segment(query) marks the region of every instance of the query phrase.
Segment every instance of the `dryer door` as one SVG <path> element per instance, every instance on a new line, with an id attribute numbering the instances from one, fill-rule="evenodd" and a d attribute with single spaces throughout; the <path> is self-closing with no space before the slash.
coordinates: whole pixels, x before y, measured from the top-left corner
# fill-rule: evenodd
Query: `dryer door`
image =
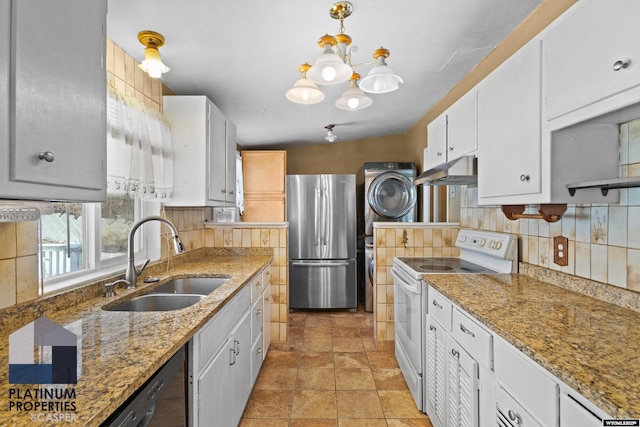
<path id="1" fill-rule="evenodd" d="M 417 197 L 416 189 L 411 179 L 401 173 L 394 171 L 388 171 L 378 176 L 372 181 L 367 193 L 367 201 L 371 209 L 379 216 L 385 219 L 399 219 L 409 213 L 416 203 Z"/>

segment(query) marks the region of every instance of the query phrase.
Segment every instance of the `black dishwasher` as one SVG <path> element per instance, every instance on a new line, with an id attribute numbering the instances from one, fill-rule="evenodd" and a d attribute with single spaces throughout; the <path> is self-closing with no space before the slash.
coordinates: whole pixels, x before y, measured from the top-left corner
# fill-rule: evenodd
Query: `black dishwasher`
<path id="1" fill-rule="evenodd" d="M 156 409 L 157 402 L 167 386 L 178 375 L 184 372 L 185 354 L 184 346 L 161 368 L 106 420 L 101 426 L 104 427 L 146 427 L 151 423 Z"/>

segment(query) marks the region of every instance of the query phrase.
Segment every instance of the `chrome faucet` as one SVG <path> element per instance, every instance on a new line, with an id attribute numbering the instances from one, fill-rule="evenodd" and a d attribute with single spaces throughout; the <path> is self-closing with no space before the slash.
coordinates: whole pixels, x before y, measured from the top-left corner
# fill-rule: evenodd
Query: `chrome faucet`
<path id="1" fill-rule="evenodd" d="M 125 280 L 129 282 L 126 288 L 129 289 L 136 288 L 138 277 L 146 267 L 150 261 L 150 259 L 146 259 L 143 265 L 137 270 L 134 263 L 134 236 L 137 229 L 146 222 L 153 221 L 157 221 L 165 223 L 170 228 L 173 235 L 173 241 L 175 253 L 178 254 L 184 252 L 184 247 L 179 236 L 176 227 L 168 220 L 159 216 L 150 216 L 141 219 L 135 223 L 133 225 L 128 235 L 128 261 L 125 276 Z"/>

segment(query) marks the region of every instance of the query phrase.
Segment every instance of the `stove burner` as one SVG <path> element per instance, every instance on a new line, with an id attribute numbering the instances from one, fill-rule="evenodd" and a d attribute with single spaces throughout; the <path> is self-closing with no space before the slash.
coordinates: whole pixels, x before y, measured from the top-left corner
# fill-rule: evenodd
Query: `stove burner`
<path id="1" fill-rule="evenodd" d="M 420 269 L 428 270 L 433 271 L 449 271 L 454 269 L 453 267 L 444 265 L 434 264 L 424 264 L 419 266 Z"/>

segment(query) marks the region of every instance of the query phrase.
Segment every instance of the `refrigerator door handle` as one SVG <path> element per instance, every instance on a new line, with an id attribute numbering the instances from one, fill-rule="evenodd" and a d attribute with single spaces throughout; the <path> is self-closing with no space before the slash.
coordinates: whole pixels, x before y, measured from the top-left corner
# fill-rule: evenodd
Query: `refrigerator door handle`
<path id="1" fill-rule="evenodd" d="M 321 196 L 322 196 L 320 188 L 316 187 L 315 190 L 316 199 L 315 220 L 314 229 L 315 245 L 318 246 L 320 245 L 321 229 L 321 215 L 318 214 L 318 212 L 321 212 L 322 202 Z"/>
<path id="2" fill-rule="evenodd" d="M 347 261 L 324 262 L 308 261 L 295 261 L 290 264 L 295 267 L 347 267 L 350 263 Z"/>

